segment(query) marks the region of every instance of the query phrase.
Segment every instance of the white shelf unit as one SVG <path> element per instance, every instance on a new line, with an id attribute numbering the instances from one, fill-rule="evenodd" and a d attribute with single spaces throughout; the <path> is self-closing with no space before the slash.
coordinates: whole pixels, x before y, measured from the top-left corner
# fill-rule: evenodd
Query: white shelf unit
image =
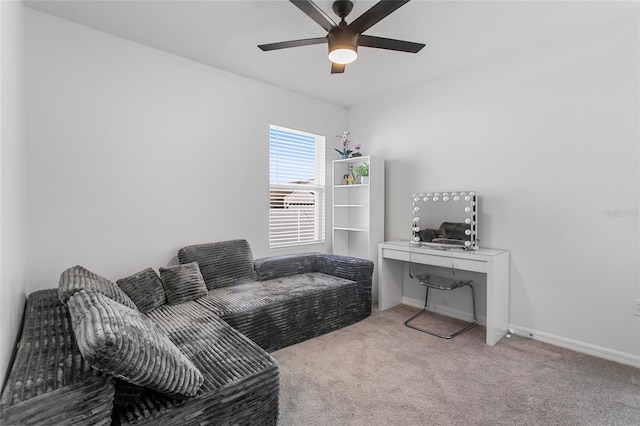
<path id="1" fill-rule="evenodd" d="M 384 241 L 384 189 L 385 185 L 384 164 L 384 159 L 373 156 L 363 156 L 349 159 L 334 160 L 332 166 L 332 174 L 333 184 L 332 189 L 333 253 L 368 259 L 377 264 L 378 253 L 377 244 Z M 353 166 L 354 172 L 356 167 L 365 162 L 369 164 L 369 183 L 358 183 L 352 185 L 343 185 L 343 178 L 348 172 L 349 165 Z M 374 270 L 373 283 L 375 289 L 377 285 L 377 266 Z M 356 177 L 359 182 L 360 178 Z"/>

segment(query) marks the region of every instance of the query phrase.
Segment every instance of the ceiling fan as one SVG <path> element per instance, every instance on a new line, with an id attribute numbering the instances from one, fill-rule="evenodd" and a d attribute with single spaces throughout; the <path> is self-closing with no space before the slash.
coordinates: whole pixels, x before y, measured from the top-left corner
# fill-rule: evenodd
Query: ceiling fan
<path id="1" fill-rule="evenodd" d="M 353 9 L 353 2 L 349 0 L 338 0 L 333 2 L 332 9 L 341 20 L 338 25 L 314 3 L 310 0 L 289 0 L 296 6 L 328 32 L 328 36 L 258 45 L 261 50 L 268 51 L 294 47 L 328 43 L 329 51 L 328 57 L 332 64 L 331 73 L 343 73 L 347 64 L 353 62 L 357 57 L 357 46 L 385 49 L 413 53 L 419 52 L 425 44 L 372 36 L 361 34 L 408 2 L 409 0 L 381 0 L 348 25 L 345 19 Z"/>

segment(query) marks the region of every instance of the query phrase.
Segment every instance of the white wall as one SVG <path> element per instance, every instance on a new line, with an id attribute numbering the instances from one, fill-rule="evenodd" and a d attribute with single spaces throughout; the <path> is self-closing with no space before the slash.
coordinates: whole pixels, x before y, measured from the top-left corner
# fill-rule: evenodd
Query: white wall
<path id="1" fill-rule="evenodd" d="M 29 258 L 28 282 L 31 289 L 56 287 L 61 271 L 77 263 L 114 280 L 150 266 L 157 268 L 171 262 L 183 245 L 244 237 L 251 243 L 255 258 L 282 252 L 268 249 L 268 132 L 270 123 L 332 137 L 345 129 L 346 109 L 269 86 L 30 10 L 25 10 L 26 23 L 27 115 L 29 130 L 28 166 Z M 303 246 L 296 251 L 326 251 L 331 245 Z"/>
<path id="2" fill-rule="evenodd" d="M 1 129 L 0 140 L 0 310 L 2 317 L 0 324 L 0 378 L 5 376 L 19 329 L 23 311 L 26 292 L 25 270 L 26 258 L 26 138 L 23 67 L 23 10 L 21 2 L 0 1 L 1 56 L 0 63 L 0 96 L 1 100 L 0 113 Z"/>
<path id="3" fill-rule="evenodd" d="M 511 250 L 510 323 L 519 329 L 558 343 L 569 343 L 625 359 L 640 366 L 640 317 L 632 315 L 632 298 L 640 296 L 638 268 L 639 189 L 639 25 L 637 16 L 610 26 L 537 47 L 519 55 L 477 66 L 464 72 L 349 108 L 347 115 L 348 129 L 362 138 L 366 151 L 386 158 L 386 240 L 409 239 L 411 193 L 429 190 L 476 190 L 480 193 L 479 245 Z"/>

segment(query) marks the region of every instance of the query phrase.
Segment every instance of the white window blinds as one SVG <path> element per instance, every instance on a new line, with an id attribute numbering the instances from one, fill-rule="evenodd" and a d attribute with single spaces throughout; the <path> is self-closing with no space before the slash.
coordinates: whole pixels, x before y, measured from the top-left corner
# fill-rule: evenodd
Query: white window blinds
<path id="1" fill-rule="evenodd" d="M 324 242 L 325 225 L 324 210 L 325 188 L 325 137 L 299 131 L 271 125 L 270 130 L 270 180 L 269 239 L 270 247 L 282 247 L 301 244 L 320 243 Z"/>

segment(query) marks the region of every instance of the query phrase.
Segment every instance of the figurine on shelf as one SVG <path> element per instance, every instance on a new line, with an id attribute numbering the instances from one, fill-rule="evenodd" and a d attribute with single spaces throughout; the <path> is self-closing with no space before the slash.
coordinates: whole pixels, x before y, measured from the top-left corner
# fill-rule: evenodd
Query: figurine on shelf
<path id="1" fill-rule="evenodd" d="M 351 157 L 358 157 L 362 156 L 361 151 L 360 153 L 361 145 L 362 144 L 357 144 L 357 146 L 356 144 L 352 153 L 351 152 Z"/>
<path id="2" fill-rule="evenodd" d="M 347 185 L 351 185 L 355 184 L 356 181 L 355 176 L 353 170 L 353 165 L 350 164 L 348 167 L 348 174 L 347 181 Z"/>

